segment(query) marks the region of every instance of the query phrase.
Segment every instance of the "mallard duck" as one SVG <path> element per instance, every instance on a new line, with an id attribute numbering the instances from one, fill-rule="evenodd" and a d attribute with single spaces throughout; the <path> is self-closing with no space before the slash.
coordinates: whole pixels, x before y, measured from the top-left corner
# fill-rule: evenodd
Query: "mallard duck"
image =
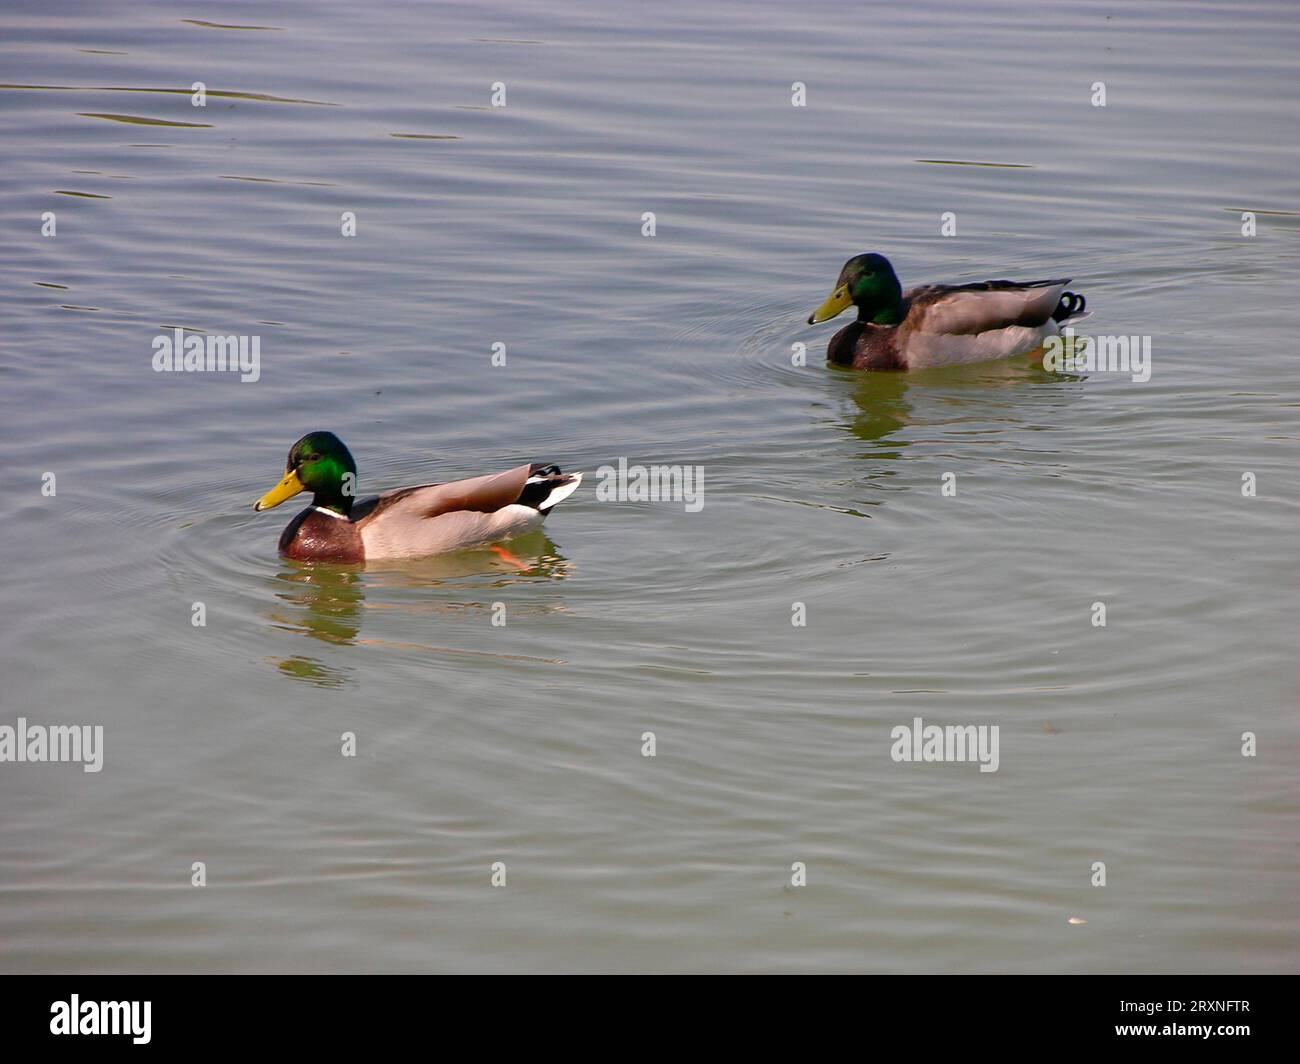
<path id="1" fill-rule="evenodd" d="M 298 514 L 286 527 L 279 541 L 280 555 L 297 560 L 361 563 L 371 560 L 424 556 L 492 543 L 539 528 L 550 509 L 578 489 L 582 474 L 565 475 L 556 465 L 525 464 L 504 472 L 460 481 L 401 488 L 354 502 L 357 466 L 347 446 L 332 432 L 318 431 L 303 436 L 290 448 L 282 481 L 252 505 L 255 511 L 269 510 L 305 490 L 315 492 L 311 506 Z"/>
<path id="2" fill-rule="evenodd" d="M 908 370 L 997 359 L 1034 351 L 1065 324 L 1083 319 L 1086 302 L 1081 295 L 1064 291 L 1069 278 L 1022 282 L 994 280 L 961 285 L 925 285 L 903 292 L 893 267 L 885 257 L 872 253 L 855 256 L 845 263 L 830 297 L 808 318 L 809 325 L 829 320 L 854 304 L 858 309 L 858 320 L 835 334 L 827 348 L 828 361 L 862 370 Z"/>

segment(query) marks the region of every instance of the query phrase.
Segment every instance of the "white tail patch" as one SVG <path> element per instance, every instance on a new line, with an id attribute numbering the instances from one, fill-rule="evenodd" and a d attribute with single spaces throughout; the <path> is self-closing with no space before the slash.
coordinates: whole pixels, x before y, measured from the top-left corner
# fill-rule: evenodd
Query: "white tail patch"
<path id="1" fill-rule="evenodd" d="M 544 512 L 550 509 L 573 493 L 580 485 L 583 477 L 582 473 L 571 474 L 572 482 L 561 484 L 552 491 L 545 500 L 538 505 L 538 510 Z M 536 482 L 550 478 L 530 478 L 529 483 Z"/>

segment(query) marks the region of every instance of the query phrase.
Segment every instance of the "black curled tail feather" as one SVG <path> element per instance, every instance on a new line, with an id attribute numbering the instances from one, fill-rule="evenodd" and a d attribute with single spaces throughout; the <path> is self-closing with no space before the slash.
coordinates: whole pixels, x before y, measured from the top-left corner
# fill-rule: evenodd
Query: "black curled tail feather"
<path id="1" fill-rule="evenodd" d="M 1062 322 L 1083 312 L 1086 306 L 1086 298 L 1082 295 L 1066 291 L 1062 293 L 1059 304 L 1051 316 L 1057 323 Z"/>

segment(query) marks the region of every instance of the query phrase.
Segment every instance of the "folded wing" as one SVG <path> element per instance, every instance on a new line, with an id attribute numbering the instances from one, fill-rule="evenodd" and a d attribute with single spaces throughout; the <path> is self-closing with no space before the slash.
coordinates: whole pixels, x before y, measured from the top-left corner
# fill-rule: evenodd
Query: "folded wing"
<path id="1" fill-rule="evenodd" d="M 357 520 L 368 559 L 425 555 L 490 542 L 522 533 L 540 523 L 541 515 L 531 507 L 518 504 L 533 466 L 523 465 L 506 472 L 443 484 L 433 484 L 400 489 L 378 496 L 369 512 Z"/>
<path id="2" fill-rule="evenodd" d="M 988 281 L 958 286 L 932 285 L 919 287 L 904 294 L 910 308 L 908 323 L 917 332 L 950 335 L 974 334 L 1016 326 L 1027 327 L 1040 326 L 1047 322 L 1058 305 L 1069 278 L 1019 283 L 1003 280 Z"/>

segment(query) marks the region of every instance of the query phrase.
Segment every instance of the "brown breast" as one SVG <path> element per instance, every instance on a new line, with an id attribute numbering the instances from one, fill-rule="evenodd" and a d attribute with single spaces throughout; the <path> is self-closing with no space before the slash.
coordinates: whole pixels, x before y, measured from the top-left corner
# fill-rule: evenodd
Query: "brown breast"
<path id="1" fill-rule="evenodd" d="M 364 547 L 359 529 L 352 521 L 328 516 L 311 507 L 297 515 L 284 530 L 279 543 L 279 554 L 292 559 L 306 561 L 324 561 L 344 563 L 363 563 L 365 559 Z"/>
<path id="2" fill-rule="evenodd" d="M 898 326 L 882 326 L 861 322 L 854 322 L 834 335 L 828 347 L 827 356 L 830 361 L 859 370 L 901 370 L 905 368 L 898 351 L 896 341 Z"/>

